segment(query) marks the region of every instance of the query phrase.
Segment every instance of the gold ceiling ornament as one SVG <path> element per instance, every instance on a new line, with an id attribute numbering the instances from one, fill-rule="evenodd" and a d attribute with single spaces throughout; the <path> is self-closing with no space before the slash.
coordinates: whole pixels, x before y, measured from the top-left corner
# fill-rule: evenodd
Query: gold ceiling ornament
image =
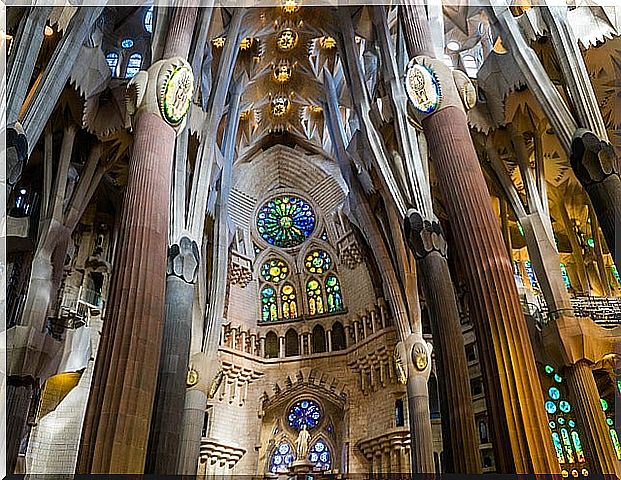
<path id="1" fill-rule="evenodd" d="M 308 110 L 312 113 L 317 114 L 322 112 L 323 110 L 321 106 L 319 105 L 310 105 L 309 107 L 308 105 Z"/>
<path id="2" fill-rule="evenodd" d="M 282 5 L 282 9 L 284 13 L 288 14 L 292 14 L 297 13 L 300 9 L 300 5 L 294 0 L 284 0 Z"/>
<path id="3" fill-rule="evenodd" d="M 289 28 L 285 28 L 278 35 L 277 40 L 277 44 L 278 48 L 282 51 L 289 51 L 295 48 L 298 42 L 299 38 L 297 32 Z"/>
<path id="4" fill-rule="evenodd" d="M 271 105 L 271 112 L 273 116 L 278 118 L 283 117 L 290 111 L 291 106 L 291 102 L 285 97 L 277 97 L 272 100 Z"/>
<path id="5" fill-rule="evenodd" d="M 249 109 L 245 110 L 243 110 L 240 114 L 240 120 L 242 121 L 246 121 L 250 119 L 252 111 Z"/>
<path id="6" fill-rule="evenodd" d="M 191 387 L 195 386 L 198 382 L 199 378 L 199 374 L 198 373 L 195 369 L 192 368 L 188 370 L 186 378 L 186 383 L 187 387 Z"/>
<path id="7" fill-rule="evenodd" d="M 286 62 L 282 62 L 276 65 L 273 71 L 273 77 L 274 81 L 282 84 L 287 82 L 291 79 L 292 73 L 292 67 Z"/>
<path id="8" fill-rule="evenodd" d="M 217 48 L 221 48 L 224 46 L 225 42 L 225 37 L 219 36 L 221 37 L 214 38 L 212 41 L 212 45 Z"/>
<path id="9" fill-rule="evenodd" d="M 333 37 L 329 36 L 324 36 L 319 39 L 319 43 L 321 47 L 322 48 L 328 50 L 332 49 L 336 47 L 336 41 Z"/>
<path id="10" fill-rule="evenodd" d="M 244 51 L 249 49 L 253 46 L 254 42 L 254 38 L 250 37 L 246 37 L 241 41 L 240 46 L 240 50 Z"/>

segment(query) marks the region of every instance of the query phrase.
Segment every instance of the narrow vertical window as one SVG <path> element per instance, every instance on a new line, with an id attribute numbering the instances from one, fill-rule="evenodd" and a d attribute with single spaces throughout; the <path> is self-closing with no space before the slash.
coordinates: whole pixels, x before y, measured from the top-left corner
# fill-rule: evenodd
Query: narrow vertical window
<path id="1" fill-rule="evenodd" d="M 133 78 L 137 74 L 140 69 L 142 65 L 142 55 L 137 52 L 131 55 L 128 60 L 125 77 L 128 78 Z"/>

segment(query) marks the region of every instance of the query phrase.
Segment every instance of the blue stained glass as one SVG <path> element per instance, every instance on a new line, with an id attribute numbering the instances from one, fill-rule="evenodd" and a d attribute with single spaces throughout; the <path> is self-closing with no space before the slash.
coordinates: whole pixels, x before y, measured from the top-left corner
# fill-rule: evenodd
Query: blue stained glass
<path id="1" fill-rule="evenodd" d="M 142 55 L 137 52 L 131 55 L 128 60 L 125 77 L 127 78 L 131 78 L 137 74 L 140 69 L 142 65 Z"/>
<path id="2" fill-rule="evenodd" d="M 567 269 L 565 264 L 561 263 L 560 266 L 561 274 L 565 285 L 567 289 L 571 289 L 571 283 Z"/>
<path id="3" fill-rule="evenodd" d="M 145 29 L 147 32 L 152 33 L 152 29 L 153 25 L 152 26 L 153 16 L 153 6 L 151 6 L 146 12 L 144 18 L 144 25 Z"/>
<path id="4" fill-rule="evenodd" d="M 294 459 L 292 447 L 285 441 L 282 441 L 278 446 L 273 452 L 270 463 L 270 472 L 275 473 L 285 473 L 288 471 L 288 467 L 290 466 Z"/>
<path id="5" fill-rule="evenodd" d="M 331 469 L 331 456 L 329 448 L 323 440 L 319 439 L 313 446 L 310 451 L 308 459 L 317 468 L 323 470 L 327 470 Z"/>
<path id="6" fill-rule="evenodd" d="M 562 400 L 564 401 L 559 402 L 559 408 L 563 413 L 567 413 L 570 412 L 571 408 L 569 402 Z"/>
<path id="7" fill-rule="evenodd" d="M 571 420 L 570 421 L 569 419 L 568 424 L 571 428 L 574 428 L 576 426 L 575 421 Z"/>
<path id="8" fill-rule="evenodd" d="M 564 457 L 563 450 L 559 435 L 557 432 L 553 432 L 552 435 L 553 442 L 559 463 L 561 464 L 565 463 L 565 459 Z"/>
<path id="9" fill-rule="evenodd" d="M 532 286 L 533 288 L 538 289 L 538 284 L 532 265 L 530 261 L 525 261 L 524 266 L 525 266 L 525 270 Z"/>
<path id="10" fill-rule="evenodd" d="M 552 398 L 554 400 L 558 400 L 560 397 L 560 391 L 555 387 L 550 387 L 548 392 L 551 399 Z"/>
<path id="11" fill-rule="evenodd" d="M 321 417 L 321 410 L 318 404 L 311 400 L 303 400 L 295 403 L 290 409 L 287 418 L 289 425 L 296 430 L 301 430 L 303 424 L 309 430 L 317 426 Z"/>
<path id="12" fill-rule="evenodd" d="M 561 383 L 562 381 L 562 377 L 560 375 L 556 374 L 554 375 L 554 379 L 557 383 Z"/>
<path id="13" fill-rule="evenodd" d="M 132 39 L 131 38 L 127 38 L 122 40 L 121 45 L 124 48 L 129 48 L 133 47 L 134 43 Z"/>
<path id="14" fill-rule="evenodd" d="M 545 403 L 545 407 L 546 411 L 550 414 L 554 414 L 556 412 L 557 408 L 557 407 L 555 403 L 556 402 L 548 401 Z"/>
<path id="15" fill-rule="evenodd" d="M 109 52 L 106 56 L 106 60 L 109 67 L 111 71 L 113 76 L 116 76 L 117 68 L 119 60 L 119 56 L 118 53 L 114 52 Z"/>
<path id="16" fill-rule="evenodd" d="M 304 200 L 295 196 L 283 195 L 269 201 L 260 208 L 256 223 L 258 232 L 265 241 L 272 245 L 283 248 L 289 248 L 297 246 L 304 242 L 313 233 L 316 223 L 315 216 L 311 206 Z"/>
<path id="17" fill-rule="evenodd" d="M 559 424 L 560 425 L 564 425 L 565 423 L 565 419 L 562 417 L 558 417 L 557 420 Z"/>

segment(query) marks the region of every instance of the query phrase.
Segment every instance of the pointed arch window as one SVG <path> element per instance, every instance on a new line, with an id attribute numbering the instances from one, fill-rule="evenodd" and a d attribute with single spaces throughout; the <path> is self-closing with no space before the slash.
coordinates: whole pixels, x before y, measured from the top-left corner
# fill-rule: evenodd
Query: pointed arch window
<path id="1" fill-rule="evenodd" d="M 281 441 L 278 445 L 274 450 L 271 457 L 270 464 L 270 472 L 275 474 L 280 473 L 287 473 L 289 468 L 294 459 L 293 449 L 289 442 L 285 441 Z"/>
<path id="2" fill-rule="evenodd" d="M 320 325 L 316 325 L 312 331 L 312 347 L 313 353 L 321 353 L 326 351 L 326 341 L 325 332 L 324 328 Z"/>
<path id="3" fill-rule="evenodd" d="M 330 450 L 326 442 L 322 439 L 318 439 L 313 445 L 310 450 L 308 458 L 309 461 L 314 464 L 315 468 L 323 470 L 330 470 L 332 462 Z"/>
<path id="4" fill-rule="evenodd" d="M 293 329 L 289 329 L 285 335 L 285 357 L 300 355 L 300 350 L 299 337 L 297 332 Z"/>
<path id="5" fill-rule="evenodd" d="M 279 355 L 279 350 L 278 339 L 277 335 L 273 332 L 268 332 L 265 339 L 265 352 L 266 358 L 277 358 Z"/>
<path id="6" fill-rule="evenodd" d="M 328 310 L 330 313 L 334 313 L 343 310 L 343 303 L 339 279 L 333 274 L 331 274 L 326 277 L 325 283 L 326 287 L 326 294 Z"/>
<path id="7" fill-rule="evenodd" d="M 153 6 L 152 6 L 145 12 L 144 19 L 144 26 L 145 30 L 149 33 L 152 33 L 153 25 Z"/>
<path id="8" fill-rule="evenodd" d="M 324 314 L 323 291 L 321 283 L 317 280 L 312 278 L 307 281 L 306 287 L 308 302 L 309 315 L 313 315 Z"/>
<path id="9" fill-rule="evenodd" d="M 273 287 L 268 285 L 264 287 L 261 291 L 261 304 L 262 322 L 272 322 L 278 320 L 278 314 L 276 297 L 276 293 Z"/>
<path id="10" fill-rule="evenodd" d="M 283 316 L 286 319 L 293 319 L 297 318 L 298 314 L 296 295 L 295 289 L 292 284 L 286 283 L 281 289 L 281 300 Z"/>
<path id="11" fill-rule="evenodd" d="M 117 71 L 119 60 L 119 54 L 116 52 L 109 52 L 106 56 L 106 61 L 112 73 L 112 77 L 117 75 Z"/>
<path id="12" fill-rule="evenodd" d="M 125 77 L 128 78 L 133 78 L 137 74 L 140 69 L 142 65 L 142 56 L 139 52 L 135 52 L 129 57 L 126 70 Z"/>

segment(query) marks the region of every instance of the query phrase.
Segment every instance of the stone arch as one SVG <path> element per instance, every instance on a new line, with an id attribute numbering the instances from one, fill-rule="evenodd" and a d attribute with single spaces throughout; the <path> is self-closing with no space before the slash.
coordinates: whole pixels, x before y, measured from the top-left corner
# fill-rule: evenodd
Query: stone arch
<path id="1" fill-rule="evenodd" d="M 300 355 L 300 351 L 299 338 L 298 332 L 293 328 L 289 328 L 285 334 L 285 357 L 296 356 Z"/>

